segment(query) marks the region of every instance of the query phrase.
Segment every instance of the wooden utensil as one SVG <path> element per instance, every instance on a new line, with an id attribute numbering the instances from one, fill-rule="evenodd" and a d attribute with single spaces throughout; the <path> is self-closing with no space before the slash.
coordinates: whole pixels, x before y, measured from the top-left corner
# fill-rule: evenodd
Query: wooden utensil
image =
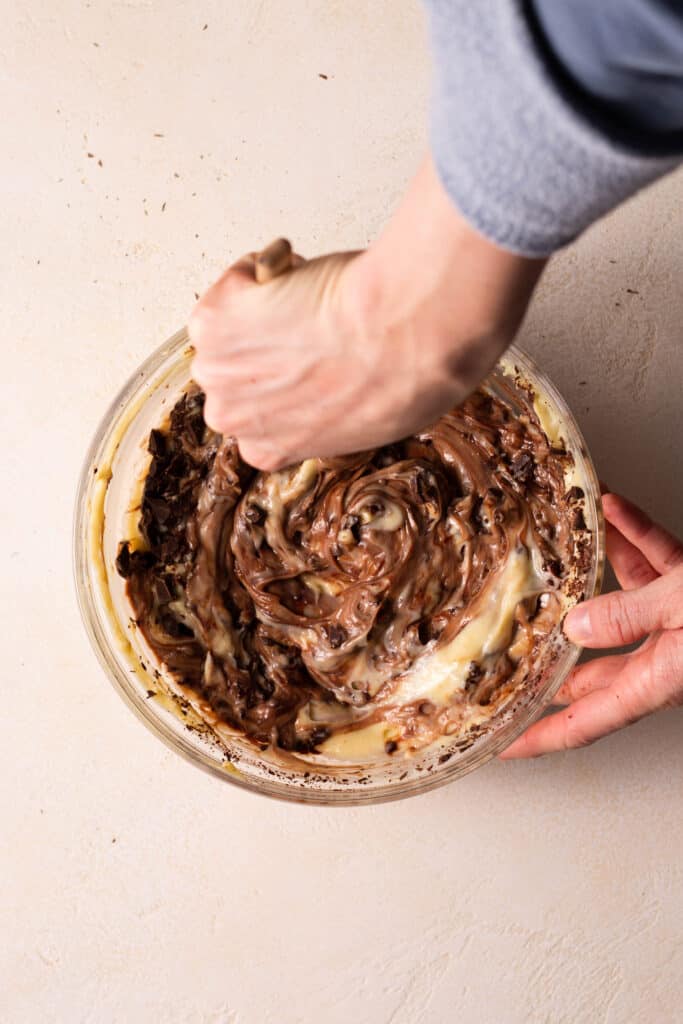
<path id="1" fill-rule="evenodd" d="M 278 238 L 265 247 L 256 257 L 254 270 L 256 282 L 260 284 L 265 283 L 290 270 L 292 266 L 292 248 L 290 242 L 284 238 Z"/>

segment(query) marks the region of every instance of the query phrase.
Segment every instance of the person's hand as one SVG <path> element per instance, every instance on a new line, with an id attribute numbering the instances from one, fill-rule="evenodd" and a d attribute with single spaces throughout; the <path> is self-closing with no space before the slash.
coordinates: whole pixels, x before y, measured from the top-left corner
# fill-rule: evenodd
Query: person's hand
<path id="1" fill-rule="evenodd" d="M 383 235 L 364 253 L 340 253 L 305 262 L 265 285 L 255 284 L 253 255 L 239 261 L 200 299 L 188 327 L 196 351 L 192 375 L 206 393 L 205 420 L 217 431 L 237 437 L 243 458 L 260 469 L 272 470 L 308 456 L 341 454 L 373 447 L 412 433 L 427 425 L 469 393 L 486 374 L 513 337 L 544 264 L 500 250 L 473 231 L 459 215 L 427 160 Z"/>
<path id="2" fill-rule="evenodd" d="M 572 672 L 554 700 L 569 707 L 535 723 L 501 755 L 504 759 L 533 757 L 550 752 L 585 746 L 660 709 L 683 705 L 683 544 L 627 500 L 614 494 L 605 494 L 602 500 L 607 526 L 607 553 L 622 590 L 599 596 L 572 609 L 565 618 L 564 631 L 570 639 L 591 649 L 624 646 L 647 637 L 633 652 L 610 655 L 582 664 Z"/>

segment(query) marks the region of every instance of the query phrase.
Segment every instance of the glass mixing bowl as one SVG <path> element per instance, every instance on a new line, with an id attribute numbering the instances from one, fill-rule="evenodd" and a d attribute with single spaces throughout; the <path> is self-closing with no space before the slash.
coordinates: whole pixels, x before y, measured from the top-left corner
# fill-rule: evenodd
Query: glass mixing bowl
<path id="1" fill-rule="evenodd" d="M 191 347 L 185 330 L 181 330 L 149 357 L 121 390 L 104 416 L 87 453 L 78 490 L 74 530 L 75 577 L 79 604 L 86 630 L 106 674 L 133 711 L 170 748 L 217 777 L 256 792 L 298 802 L 348 805 L 378 802 L 417 794 L 458 778 L 489 761 L 517 738 L 550 702 L 579 656 L 580 649 L 568 642 L 558 626 L 548 639 L 538 679 L 492 718 L 485 732 L 463 750 L 455 742 L 446 760 L 443 747 L 404 759 L 387 759 L 381 763 L 320 766 L 292 758 L 291 766 L 225 729 L 209 726 L 186 696 L 179 693 L 135 626 L 123 581 L 114 566 L 119 540 L 135 535 L 144 475 L 149 458 L 146 448 L 150 430 L 160 424 L 190 380 Z M 590 565 L 580 583 L 586 598 L 600 591 L 604 558 L 604 530 L 597 477 L 579 429 L 561 395 L 530 358 L 513 346 L 487 381 L 495 389 L 502 385 L 508 399 L 511 377 L 534 389 L 538 413 L 551 440 L 562 437 L 575 462 L 574 480 L 585 489 L 585 520 L 593 538 Z"/>

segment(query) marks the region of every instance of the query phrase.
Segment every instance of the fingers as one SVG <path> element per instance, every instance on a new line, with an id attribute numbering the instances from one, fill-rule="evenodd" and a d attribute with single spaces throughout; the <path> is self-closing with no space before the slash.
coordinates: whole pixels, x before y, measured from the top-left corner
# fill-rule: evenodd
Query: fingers
<path id="1" fill-rule="evenodd" d="M 241 457 L 250 465 L 265 472 L 273 472 L 284 467 L 291 461 L 282 452 L 272 445 L 264 442 L 256 441 L 244 441 L 240 440 L 238 444 Z"/>
<path id="2" fill-rule="evenodd" d="M 635 722 L 656 709 L 658 703 L 639 685 L 634 692 L 630 692 L 626 669 L 611 686 L 596 690 L 573 702 L 569 707 L 534 724 L 521 735 L 501 756 L 505 761 L 520 758 L 537 758 L 544 754 L 577 749 Z"/>
<path id="3" fill-rule="evenodd" d="M 188 331 L 191 341 L 200 352 L 211 347 L 212 343 L 217 341 L 220 346 L 226 324 L 226 305 L 233 296 L 247 289 L 256 287 L 254 274 L 255 254 L 251 253 L 244 256 L 229 267 L 225 272 L 204 294 L 196 304 L 188 320 Z"/>
<path id="4" fill-rule="evenodd" d="M 569 639 L 593 648 L 620 646 L 648 637 L 636 652 L 595 660 L 577 668 L 557 693 L 557 703 L 570 702 L 566 709 L 538 722 L 504 752 L 503 759 L 534 757 L 548 752 L 584 746 L 663 707 L 683 704 L 683 544 L 627 500 L 610 493 L 603 495 L 603 508 L 608 525 L 606 549 L 623 591 L 600 596 L 569 611 L 563 627 Z"/>
<path id="5" fill-rule="evenodd" d="M 651 666 L 652 686 L 660 696 L 659 707 L 680 707 L 683 703 L 683 629 L 657 634 L 650 638 L 648 643 L 641 648 L 638 653 L 646 656 Z"/>
<path id="6" fill-rule="evenodd" d="M 643 586 L 656 579 L 658 575 L 644 555 L 611 524 L 606 523 L 606 541 L 607 555 L 620 585 L 623 589 L 628 590 Z"/>
<path id="7" fill-rule="evenodd" d="M 584 747 L 598 739 L 635 722 L 653 711 L 683 700 L 683 637 L 675 642 L 676 652 L 667 657 L 656 647 L 649 647 L 644 653 L 639 652 L 627 660 L 611 685 L 587 694 L 562 711 L 536 722 L 500 756 L 504 759 L 529 758 L 552 752 Z M 675 645 L 668 640 L 665 645 L 673 651 Z"/>
<path id="8" fill-rule="evenodd" d="M 574 669 L 567 678 L 553 700 L 554 704 L 570 704 L 597 689 L 601 689 L 611 685 L 619 672 L 623 669 L 625 661 L 630 655 L 612 655 L 587 662 Z"/>
<path id="9" fill-rule="evenodd" d="M 605 494 L 602 500 L 603 509 L 605 517 L 625 538 L 641 552 L 658 573 L 665 574 L 683 563 L 683 544 L 660 525 L 653 522 L 643 511 L 623 497 L 615 494 Z"/>
<path id="10" fill-rule="evenodd" d="M 570 610 L 565 619 L 563 629 L 568 638 L 574 642 L 592 648 L 618 647 L 632 643 L 659 629 L 675 629 L 683 625 L 683 572 L 676 572 L 660 577 L 640 589 L 605 594 L 583 603 Z"/>
<path id="11" fill-rule="evenodd" d="M 237 293 L 245 289 L 256 285 L 254 272 L 256 253 L 248 253 L 230 265 L 220 278 L 209 288 L 199 300 L 198 307 L 215 304 L 218 300 L 224 300 L 232 294 Z"/>
<path id="12" fill-rule="evenodd" d="M 193 377 L 198 384 L 205 389 L 206 393 L 203 411 L 203 417 L 207 425 L 212 429 L 226 436 L 235 436 L 240 424 L 236 423 L 230 413 L 230 408 L 226 406 L 222 399 L 211 390 L 206 388 L 202 374 L 195 372 L 193 367 Z"/>
<path id="13" fill-rule="evenodd" d="M 500 756 L 505 760 L 537 757 L 544 754 L 583 747 L 606 735 L 628 725 L 620 700 L 609 687 L 589 694 L 562 711 L 540 720 L 533 725 Z"/>

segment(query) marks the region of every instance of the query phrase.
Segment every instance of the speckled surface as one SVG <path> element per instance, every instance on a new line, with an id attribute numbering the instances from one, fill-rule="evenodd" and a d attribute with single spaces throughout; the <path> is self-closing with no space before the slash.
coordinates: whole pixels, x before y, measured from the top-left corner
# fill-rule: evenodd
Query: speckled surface
<path id="1" fill-rule="evenodd" d="M 528 763 L 496 763 L 455 785 L 410 802 L 348 811 L 277 805 L 235 791 L 178 760 L 142 728 L 111 689 L 88 647 L 75 607 L 71 579 L 70 524 L 76 479 L 87 443 L 111 396 L 143 357 L 183 322 L 194 299 L 230 258 L 287 231 L 304 254 L 367 243 L 387 215 L 423 150 L 428 68 L 419 8 L 408 0 L 166 3 L 149 0 L 50 4 L 44 0 L 7 9 L 0 58 L 3 91 L 1 308 L 4 314 L 6 399 L 0 411 L 3 438 L 2 581 L 4 736 L 0 776 L 2 885 L 0 928 L 0 1017 L 10 1023 L 242 1024 L 463 1022 L 469 1024 L 665 1024 L 681 1019 L 683 995 L 683 714 L 665 713 L 584 751 Z M 680 456 L 683 295 L 683 180 L 679 174 L 623 207 L 553 263 L 520 340 L 549 371 L 578 414 L 603 476 L 680 531 L 683 490 Z"/>

